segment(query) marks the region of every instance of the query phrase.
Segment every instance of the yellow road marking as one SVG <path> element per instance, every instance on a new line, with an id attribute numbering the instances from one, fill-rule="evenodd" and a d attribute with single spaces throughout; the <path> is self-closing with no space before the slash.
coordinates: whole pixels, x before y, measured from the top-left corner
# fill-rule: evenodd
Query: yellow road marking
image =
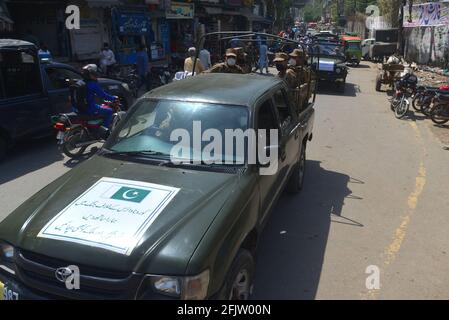
<path id="1" fill-rule="evenodd" d="M 385 255 L 383 273 L 384 275 L 388 266 L 392 264 L 400 250 L 406 235 L 412 216 L 416 210 L 420 195 L 422 194 L 426 181 L 426 169 L 422 160 L 420 164 L 417 177 L 415 179 L 415 187 L 413 192 L 408 196 L 407 203 L 407 210 L 405 214 L 402 218 L 399 226 L 395 231 L 393 238 L 390 244 L 386 246 L 384 253 Z M 424 142 L 423 144 L 421 133 L 415 122 L 409 123 L 415 132 L 415 136 L 419 144 L 421 145 L 425 155 L 426 149 Z M 368 290 L 368 292 L 360 294 L 362 299 L 377 299 L 380 293 L 380 290 Z"/>

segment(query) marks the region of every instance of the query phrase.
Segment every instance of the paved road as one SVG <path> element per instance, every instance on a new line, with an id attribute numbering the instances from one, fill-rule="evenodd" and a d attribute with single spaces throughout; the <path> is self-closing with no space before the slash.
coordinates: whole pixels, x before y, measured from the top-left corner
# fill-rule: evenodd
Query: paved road
<path id="1" fill-rule="evenodd" d="M 324 88 L 318 96 L 314 141 L 308 146 L 307 180 L 305 188 L 300 196 L 285 195 L 275 210 L 263 235 L 259 249 L 254 297 L 262 299 L 374 299 L 449 298 L 449 200 L 448 196 L 449 182 L 449 152 L 435 136 L 429 124 L 417 118 L 400 121 L 395 119 L 388 107 L 386 95 L 374 92 L 375 69 L 373 65 L 365 64 L 356 69 L 352 69 L 344 96 Z M 38 142 L 20 145 L 6 162 L 0 165 L 0 220 L 26 199 L 48 183 L 77 164 L 61 156 L 57 150 L 53 138 Z M 380 290 L 368 290 L 365 284 L 367 267 L 374 265 L 380 270 Z"/>

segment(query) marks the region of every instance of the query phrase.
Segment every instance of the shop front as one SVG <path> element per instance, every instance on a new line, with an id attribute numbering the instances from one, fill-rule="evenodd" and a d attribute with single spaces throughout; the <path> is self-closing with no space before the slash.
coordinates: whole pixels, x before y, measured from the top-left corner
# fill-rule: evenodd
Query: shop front
<path id="1" fill-rule="evenodd" d="M 173 56 L 185 57 L 184 56 L 190 46 L 194 46 L 196 41 L 196 25 L 194 17 L 195 15 L 195 5 L 191 3 L 171 2 L 166 11 L 166 19 L 170 33 L 170 51 Z"/>
<path id="2" fill-rule="evenodd" d="M 140 7 L 126 8 L 127 7 L 114 8 L 112 12 L 112 29 L 113 33 L 112 38 L 113 39 L 112 46 L 115 53 L 117 62 L 124 65 L 136 64 L 137 58 L 137 51 L 140 45 L 144 44 L 148 46 L 154 41 L 154 34 L 149 13 L 145 6 Z"/>
<path id="3" fill-rule="evenodd" d="M 90 60 L 95 60 L 99 58 L 99 54 L 104 43 L 109 43 L 111 36 L 110 32 L 111 24 L 111 8 L 121 3 L 117 0 L 86 0 L 72 2 L 80 7 L 80 14 L 81 18 L 80 23 L 80 29 L 75 29 L 70 31 L 71 52 L 73 60 L 81 61 Z"/>

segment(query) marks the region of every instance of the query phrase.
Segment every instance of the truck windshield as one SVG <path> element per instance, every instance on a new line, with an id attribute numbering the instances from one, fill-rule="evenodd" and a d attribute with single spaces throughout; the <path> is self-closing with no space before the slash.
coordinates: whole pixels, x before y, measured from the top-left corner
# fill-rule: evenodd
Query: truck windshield
<path id="1" fill-rule="evenodd" d="M 211 161 L 241 164 L 245 162 L 245 155 L 236 153 L 235 144 L 230 151 L 225 149 L 226 130 L 240 130 L 245 131 L 248 127 L 248 111 L 246 107 L 221 105 L 217 104 L 187 102 L 163 100 L 154 100 L 144 99 L 134 106 L 132 112 L 113 134 L 104 148 L 113 152 L 124 153 L 138 153 L 145 152 L 155 157 L 175 158 L 184 162 L 200 162 Z M 212 141 L 221 147 L 212 149 L 208 148 Z M 181 139 L 183 148 L 181 153 L 175 151 L 180 151 Z M 214 141 L 218 137 L 224 138 L 220 141 Z"/>

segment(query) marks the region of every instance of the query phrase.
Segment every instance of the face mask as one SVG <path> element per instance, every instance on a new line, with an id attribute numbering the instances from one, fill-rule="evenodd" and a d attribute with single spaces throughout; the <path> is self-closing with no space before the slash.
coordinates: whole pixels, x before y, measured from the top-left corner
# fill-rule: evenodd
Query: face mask
<path id="1" fill-rule="evenodd" d="M 228 58 L 230 59 L 227 59 L 227 64 L 230 66 L 235 66 L 236 62 L 236 59 L 232 58 Z"/>
<path id="2" fill-rule="evenodd" d="M 290 59 L 289 61 L 289 65 L 294 66 L 298 65 L 297 64 L 295 59 Z"/>
<path id="3" fill-rule="evenodd" d="M 284 71 L 286 69 L 285 65 L 281 64 L 276 64 L 276 67 L 278 71 Z"/>

